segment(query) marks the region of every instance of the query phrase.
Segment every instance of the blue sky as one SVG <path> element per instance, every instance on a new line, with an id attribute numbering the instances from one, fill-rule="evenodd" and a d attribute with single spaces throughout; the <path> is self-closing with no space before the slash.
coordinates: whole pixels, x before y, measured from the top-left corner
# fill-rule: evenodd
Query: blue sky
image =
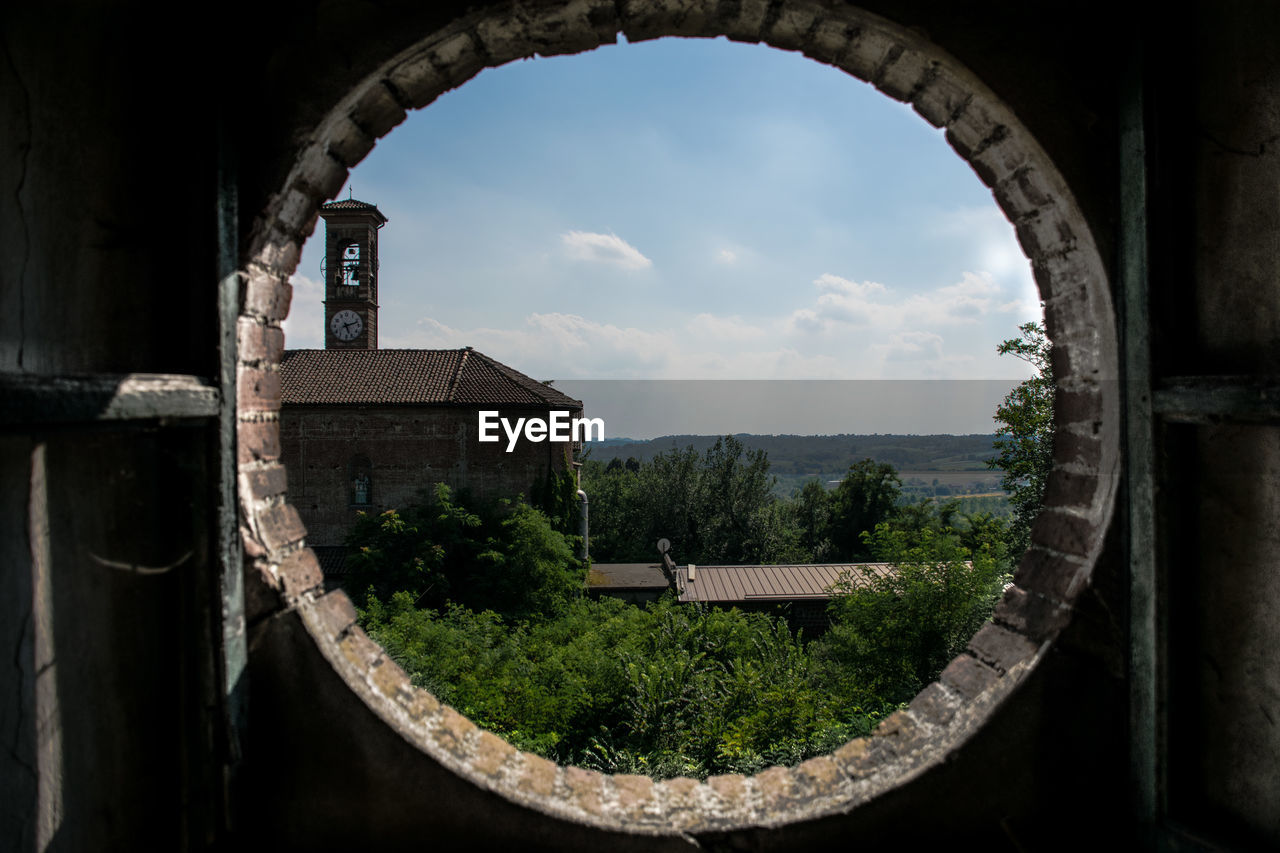
<path id="1" fill-rule="evenodd" d="M 491 69 L 411 115 L 352 172 L 353 197 L 375 203 L 391 220 L 381 233 L 380 346 L 434 348 L 470 345 L 539 379 L 1016 379 L 1028 375 L 1022 362 L 995 354 L 995 345 L 1041 314 L 1028 264 L 988 190 L 922 118 L 858 80 L 796 54 L 719 40 L 666 40 L 609 46 L 579 56 L 540 58 Z M 305 247 L 286 333 L 289 347 L 323 347 L 319 276 L 322 242 L 318 231 Z"/>

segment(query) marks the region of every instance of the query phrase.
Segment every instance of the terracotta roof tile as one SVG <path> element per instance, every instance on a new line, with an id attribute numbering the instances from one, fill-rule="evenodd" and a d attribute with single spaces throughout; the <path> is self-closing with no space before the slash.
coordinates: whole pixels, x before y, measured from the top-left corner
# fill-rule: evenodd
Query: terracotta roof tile
<path id="1" fill-rule="evenodd" d="M 285 350 L 280 364 L 283 405 L 496 405 L 554 407 L 580 411 L 582 403 L 474 350 L 422 350 L 386 349 L 378 350 Z"/>

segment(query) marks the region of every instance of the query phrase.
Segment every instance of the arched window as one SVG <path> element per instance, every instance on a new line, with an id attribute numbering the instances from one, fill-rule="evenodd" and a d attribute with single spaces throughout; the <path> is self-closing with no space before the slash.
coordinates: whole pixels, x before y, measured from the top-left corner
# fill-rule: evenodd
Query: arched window
<path id="1" fill-rule="evenodd" d="M 366 456 L 354 456 L 348 464 L 348 475 L 347 479 L 349 495 L 347 500 L 352 506 L 363 507 L 371 505 L 373 492 L 372 465 Z"/>
<path id="2" fill-rule="evenodd" d="M 341 254 L 341 264 L 339 284 L 346 287 L 357 287 L 360 283 L 361 248 L 359 243 L 353 241 L 344 245 Z"/>

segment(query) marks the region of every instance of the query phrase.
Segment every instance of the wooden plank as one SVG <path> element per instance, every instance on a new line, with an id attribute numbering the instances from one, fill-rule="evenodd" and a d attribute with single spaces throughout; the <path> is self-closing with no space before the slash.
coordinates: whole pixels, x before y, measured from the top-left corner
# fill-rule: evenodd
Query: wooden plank
<path id="1" fill-rule="evenodd" d="M 1172 377 L 1161 382 L 1153 394 L 1152 405 L 1154 412 L 1170 422 L 1198 424 L 1241 423 L 1280 424 L 1280 377 L 1234 376 L 1190 376 L 1186 377 Z"/>
<path id="2" fill-rule="evenodd" d="M 0 373 L 0 390 L 6 402 L 0 413 L 0 426 L 61 426 L 121 421 L 213 418 L 219 414 L 222 397 L 217 386 L 205 378 L 187 375 L 138 373 L 119 375 L 45 375 L 21 373 Z"/>

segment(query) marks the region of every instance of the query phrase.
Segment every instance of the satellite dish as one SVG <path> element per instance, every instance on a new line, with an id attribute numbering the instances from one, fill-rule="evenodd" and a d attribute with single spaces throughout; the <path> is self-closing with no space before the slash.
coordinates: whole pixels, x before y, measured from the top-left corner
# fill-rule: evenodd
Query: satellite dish
<path id="1" fill-rule="evenodd" d="M 657 542 L 657 548 L 660 554 L 665 554 L 670 550 L 671 542 L 666 538 L 660 538 Z"/>

